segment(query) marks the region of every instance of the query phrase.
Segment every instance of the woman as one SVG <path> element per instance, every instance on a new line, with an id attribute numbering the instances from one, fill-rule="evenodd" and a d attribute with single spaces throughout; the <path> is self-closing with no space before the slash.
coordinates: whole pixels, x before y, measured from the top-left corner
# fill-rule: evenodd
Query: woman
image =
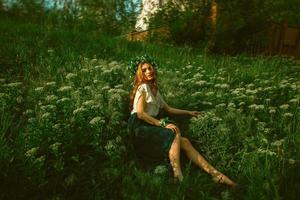
<path id="1" fill-rule="evenodd" d="M 214 181 L 226 184 L 235 188 L 236 184 L 235 183 L 208 163 L 192 145 L 188 139 L 181 136 L 181 133 L 178 127 L 174 124 L 165 119 L 160 120 L 156 118 L 160 109 L 164 109 L 168 114 L 187 115 L 194 117 L 198 116 L 201 112 L 177 109 L 170 106 L 164 101 L 159 92 L 157 83 L 156 64 L 147 56 L 137 57 L 135 62 L 131 62 L 130 69 L 135 75 L 133 91 L 131 92 L 130 101 L 131 116 L 129 120 L 129 128 L 137 141 L 138 151 L 148 158 L 160 158 L 169 159 L 170 163 L 172 167 L 175 179 L 179 179 L 180 183 L 183 179 L 180 162 L 180 154 L 182 149 L 188 158 L 194 162 L 194 163 L 212 176 Z"/>

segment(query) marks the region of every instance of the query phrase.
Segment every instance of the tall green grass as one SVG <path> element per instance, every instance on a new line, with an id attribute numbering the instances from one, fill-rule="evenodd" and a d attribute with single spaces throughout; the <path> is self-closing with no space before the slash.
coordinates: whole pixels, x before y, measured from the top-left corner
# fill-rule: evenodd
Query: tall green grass
<path id="1" fill-rule="evenodd" d="M 291 59 L 238 56 L 214 55 L 205 54 L 205 50 L 156 44 L 129 42 L 121 38 L 113 38 L 93 32 L 86 33 L 7 19 L 1 19 L 0 24 L 0 62 L 1 66 L 0 85 L 0 175 L 1 199 L 195 199 L 296 199 L 300 190 L 299 175 L 300 155 L 300 109 L 299 105 L 300 79 L 297 63 Z M 181 117 L 175 117 L 184 135 L 191 139 L 194 146 L 216 167 L 244 186 L 235 190 L 213 183 L 209 176 L 182 157 L 185 178 L 183 184 L 174 184 L 171 180 L 172 175 L 163 165 L 158 167 L 141 161 L 135 157 L 126 128 L 126 121 L 128 117 L 128 94 L 131 88 L 132 78 L 126 69 L 126 65 L 130 57 L 146 53 L 156 57 L 159 64 L 158 73 L 161 91 L 166 101 L 171 105 L 178 108 L 199 110 L 204 112 L 203 116 L 192 119 Z"/>

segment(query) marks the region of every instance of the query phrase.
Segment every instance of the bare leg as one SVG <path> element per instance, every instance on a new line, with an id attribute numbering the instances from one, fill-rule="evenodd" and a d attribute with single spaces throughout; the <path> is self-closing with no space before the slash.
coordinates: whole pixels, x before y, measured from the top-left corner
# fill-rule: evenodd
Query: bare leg
<path id="1" fill-rule="evenodd" d="M 180 138 L 181 138 L 179 130 L 177 132 L 174 140 L 169 151 L 169 157 L 171 165 L 173 169 L 174 177 L 178 179 L 181 182 L 183 179 L 182 170 L 181 172 L 180 157 Z"/>
<path id="2" fill-rule="evenodd" d="M 188 158 L 194 162 L 195 164 L 201 168 L 206 172 L 213 176 L 214 181 L 227 184 L 232 187 L 236 186 L 236 183 L 235 183 L 226 176 L 217 170 L 205 160 L 205 158 L 195 149 L 187 138 L 183 137 L 182 136 L 180 140 L 181 146 L 180 144 L 181 147 L 185 152 Z"/>

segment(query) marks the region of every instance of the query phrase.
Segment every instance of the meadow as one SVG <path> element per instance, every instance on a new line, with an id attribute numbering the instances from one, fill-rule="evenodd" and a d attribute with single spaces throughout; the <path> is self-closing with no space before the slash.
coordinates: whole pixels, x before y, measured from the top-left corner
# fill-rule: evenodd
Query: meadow
<path id="1" fill-rule="evenodd" d="M 1 61 L 0 88 L 0 199 L 225 199 L 296 199 L 300 191 L 300 65 L 294 59 L 279 57 L 210 55 L 204 50 L 198 50 L 187 47 L 177 47 L 170 45 L 129 42 L 121 38 L 114 38 L 91 32 L 87 33 L 5 19 L 0 22 Z M 183 157 L 184 182 L 180 184 L 174 184 L 171 180 L 171 174 L 166 165 L 160 164 L 142 163 L 135 155 L 130 142 L 131 137 L 127 131 L 129 93 L 131 89 L 133 78 L 127 68 L 130 57 L 145 53 L 152 55 L 157 58 L 159 82 L 162 94 L 167 103 L 178 108 L 202 111 L 204 113 L 197 118 L 173 117 L 179 125 L 185 137 L 190 138 L 194 146 L 217 168 L 239 183 L 243 187 L 232 189 L 213 182 L 210 176 L 197 168 Z"/>

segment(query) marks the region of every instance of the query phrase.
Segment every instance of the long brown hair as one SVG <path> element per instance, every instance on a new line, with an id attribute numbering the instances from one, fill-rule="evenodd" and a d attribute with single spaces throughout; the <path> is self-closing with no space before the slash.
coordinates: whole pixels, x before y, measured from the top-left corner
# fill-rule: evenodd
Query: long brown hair
<path id="1" fill-rule="evenodd" d="M 129 108 L 130 112 L 133 108 L 133 105 L 136 92 L 138 88 L 141 84 L 146 83 L 151 87 L 149 88 L 156 90 L 157 92 L 158 88 L 157 75 L 156 70 L 151 64 L 151 63 L 145 61 L 138 64 L 138 68 L 137 68 L 133 85 L 133 88 L 130 94 L 130 103 Z M 152 66 L 154 71 L 154 79 L 150 81 L 146 81 L 142 71 L 142 66 L 146 63 Z"/>

